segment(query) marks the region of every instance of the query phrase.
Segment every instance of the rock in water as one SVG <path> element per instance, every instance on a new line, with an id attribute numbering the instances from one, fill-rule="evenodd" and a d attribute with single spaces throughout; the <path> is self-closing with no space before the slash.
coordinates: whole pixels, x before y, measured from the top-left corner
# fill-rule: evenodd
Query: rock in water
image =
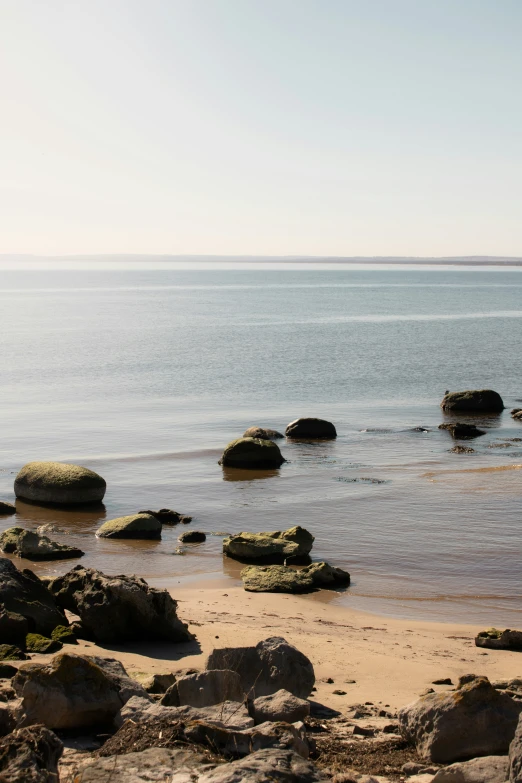
<path id="1" fill-rule="evenodd" d="M 220 465 L 224 466 L 247 469 L 267 469 L 278 468 L 286 461 L 283 457 L 278 446 L 273 441 L 254 438 L 239 438 L 229 443 L 225 448 L 219 463 Z"/>
<path id="2" fill-rule="evenodd" d="M 350 585 L 350 573 L 334 567 L 325 562 L 317 562 L 298 570 L 285 566 L 274 565 L 270 566 L 250 566 L 242 570 L 240 577 L 243 581 L 245 590 L 256 592 L 271 592 L 300 593 L 319 588 Z"/>
<path id="3" fill-rule="evenodd" d="M 46 587 L 37 576 L 27 569 L 19 571 L 11 561 L 5 558 L 0 558 L 0 602 L 8 612 L 13 612 L 26 618 L 28 625 L 28 630 L 49 637 L 56 626 L 68 624 L 65 614 L 58 608 L 52 595 Z"/>
<path id="4" fill-rule="evenodd" d="M 16 509 L 14 505 L 8 502 L 6 502 L 0 501 L 0 515 L 11 515 L 16 513 Z"/>
<path id="5" fill-rule="evenodd" d="M 201 531 L 195 531 L 191 530 L 183 533 L 178 537 L 178 541 L 182 543 L 200 543 L 206 541 L 206 534 Z"/>
<path id="6" fill-rule="evenodd" d="M 117 686 L 104 672 L 100 667 L 85 657 L 68 653 L 64 653 L 54 657 L 48 665 L 28 664 L 22 665 L 12 682 L 13 687 L 22 700 L 25 724 L 41 723 L 50 728 L 58 730 L 109 726 L 123 705 Z"/>
<path id="7" fill-rule="evenodd" d="M 147 514 L 155 517 L 163 524 L 168 525 L 187 524 L 192 521 L 192 517 L 180 513 L 170 509 L 163 508 L 156 511 L 152 510 L 142 510 L 137 513 L 142 514 Z"/>
<path id="8" fill-rule="evenodd" d="M 299 721 L 304 721 L 310 714 L 310 703 L 306 700 L 300 699 L 283 688 L 272 695 L 259 697 L 252 702 L 251 709 L 251 713 L 257 725 L 267 721 L 281 721 L 289 723 L 293 723 Z"/>
<path id="9" fill-rule="evenodd" d="M 205 707 L 229 701 L 243 702 L 245 698 L 239 673 L 229 670 L 212 670 L 177 678 L 175 683 L 168 689 L 161 701 L 162 706 L 180 706 Z"/>
<path id="10" fill-rule="evenodd" d="M 454 439 L 469 439 L 481 436 L 486 434 L 484 430 L 480 430 L 475 425 L 458 422 L 460 423 L 444 423 L 438 426 L 441 429 L 449 431 L 451 435 Z"/>
<path id="11" fill-rule="evenodd" d="M 106 489 L 106 482 L 102 477 L 87 468 L 75 465 L 55 462 L 32 462 L 25 465 L 20 471 L 15 479 L 14 488 L 17 497 L 39 503 L 64 504 L 81 504 L 99 502 L 103 499 Z"/>
<path id="12" fill-rule="evenodd" d="M 96 537 L 111 538 L 138 539 L 147 540 L 152 539 L 156 540 L 161 538 L 162 523 L 157 518 L 157 517 L 147 513 L 138 513 L 140 514 L 126 516 L 107 521 L 96 531 Z"/>
<path id="13" fill-rule="evenodd" d="M 475 645 L 479 647 L 492 648 L 490 649 L 522 650 L 522 631 L 507 629 L 503 631 L 493 628 L 479 633 L 475 639 Z"/>
<path id="14" fill-rule="evenodd" d="M 149 587 L 146 581 L 138 577 L 125 575 L 109 576 L 97 570 L 77 566 L 66 574 L 56 578 L 49 583 L 49 589 L 60 606 L 80 616 L 82 625 L 95 641 L 103 643 L 122 643 L 128 641 L 139 641 L 162 640 L 177 642 L 191 641 L 193 637 L 177 616 L 177 603 L 167 591 Z"/>
<path id="15" fill-rule="evenodd" d="M 438 771 L 432 781 L 432 783 L 504 783 L 508 779 L 509 769 L 509 760 L 507 756 L 485 756 L 483 757 L 475 758 L 465 762 L 458 762 L 443 768 Z"/>
<path id="16" fill-rule="evenodd" d="M 288 424 L 285 431 L 285 435 L 290 438 L 299 439 L 335 439 L 337 435 L 335 426 L 330 422 L 317 418 L 300 418 Z"/>
<path id="17" fill-rule="evenodd" d="M 0 739 L 0 779 L 9 783 L 58 783 L 58 763 L 63 751 L 63 743 L 53 732 L 43 726 L 33 726 L 17 730 Z"/>
<path id="18" fill-rule="evenodd" d="M 441 403 L 441 408 L 446 411 L 460 412 L 464 413 L 479 414 L 498 413 L 504 411 L 504 405 L 501 396 L 495 391 L 488 389 L 480 390 L 468 390 L 460 392 L 450 392 L 446 393 Z"/>
<path id="19" fill-rule="evenodd" d="M 223 553 L 236 559 L 248 562 L 277 563 L 291 562 L 295 563 L 304 562 L 310 562 L 309 553 L 313 547 L 314 538 L 309 532 L 300 526 L 296 526 L 285 531 L 276 531 L 257 533 L 243 532 L 239 534 L 230 536 L 223 540 Z"/>
<path id="20" fill-rule="evenodd" d="M 244 432 L 243 437 L 246 438 L 252 438 L 266 440 L 271 440 L 280 439 L 285 436 L 281 433 L 272 429 L 253 426 L 249 428 Z"/>
<path id="21" fill-rule="evenodd" d="M 75 558 L 83 556 L 84 552 L 77 548 L 55 542 L 44 535 L 40 535 L 34 532 L 18 527 L 13 527 L 5 531 L 0 537 L 0 549 L 4 552 L 14 554 L 19 557 L 31 560 L 53 560 Z"/>
<path id="22" fill-rule="evenodd" d="M 522 408 L 516 408 L 511 410 L 511 416 L 516 420 L 522 420 Z"/>
<path id="23" fill-rule="evenodd" d="M 522 707 L 522 703 L 514 701 L 511 697 L 494 689 L 486 677 L 476 677 L 453 692 L 428 694 L 399 712 L 399 721 L 401 733 L 405 739 L 415 745 L 420 756 L 433 762 L 445 764 L 475 756 L 506 754 L 514 735 Z"/>
<path id="24" fill-rule="evenodd" d="M 284 688 L 299 698 L 305 699 L 309 696 L 315 683 L 315 676 L 312 663 L 307 657 L 284 639 L 279 637 L 272 637 L 258 643 L 255 647 L 224 648 L 216 649 L 209 655 L 206 664 L 206 670 L 221 669 L 230 669 L 240 674 L 243 691 L 252 699 L 262 696 L 270 695 Z"/>

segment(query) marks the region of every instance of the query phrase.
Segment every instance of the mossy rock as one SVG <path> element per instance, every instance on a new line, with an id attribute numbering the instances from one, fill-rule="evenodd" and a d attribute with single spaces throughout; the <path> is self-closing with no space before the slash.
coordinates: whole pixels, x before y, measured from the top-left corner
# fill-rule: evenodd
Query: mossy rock
<path id="1" fill-rule="evenodd" d="M 284 566 L 277 565 L 267 566 L 250 566 L 242 570 L 241 577 L 246 591 L 257 592 L 305 593 L 319 588 L 350 585 L 350 575 L 341 569 L 331 566 L 325 562 L 317 562 L 299 570 Z"/>
<path id="2" fill-rule="evenodd" d="M 93 471 L 81 466 L 56 462 L 32 462 L 25 465 L 20 471 L 15 479 L 14 488 L 16 496 L 25 499 L 38 503 L 65 504 L 82 504 L 99 502 L 103 499 L 106 489 L 106 483 L 104 479 Z"/>
<path id="3" fill-rule="evenodd" d="M 0 661 L 13 660 L 25 660 L 27 657 L 21 649 L 13 645 L 5 644 L 0 644 Z"/>
<path id="4" fill-rule="evenodd" d="M 156 517 L 151 514 L 145 513 L 140 513 L 110 520 L 104 523 L 96 532 L 96 537 L 109 538 L 140 539 L 146 540 L 151 539 L 156 540 L 161 538 L 162 524 Z"/>
<path id="5" fill-rule="evenodd" d="M 286 461 L 282 455 L 279 448 L 273 441 L 258 438 L 242 437 L 231 442 L 227 445 L 219 462 L 220 465 L 224 466 L 247 469 L 267 469 L 278 468 Z"/>
<path id="6" fill-rule="evenodd" d="M 253 426 L 247 429 L 243 434 L 243 438 L 253 438 L 267 440 L 272 440 L 281 439 L 285 436 L 283 434 L 275 430 L 269 428 L 265 428 Z"/>
<path id="7" fill-rule="evenodd" d="M 73 631 L 70 626 L 57 626 L 52 632 L 51 639 L 59 642 L 63 645 L 64 644 L 78 644 L 77 639 Z"/>
<path id="8" fill-rule="evenodd" d="M 309 553 L 313 547 L 314 538 L 307 530 L 299 526 L 295 526 L 285 531 L 271 531 L 258 533 L 244 532 L 227 537 L 223 541 L 223 553 L 233 558 L 247 562 L 256 562 L 270 564 L 277 564 L 286 562 L 299 563 L 310 563 Z"/>
<path id="9" fill-rule="evenodd" d="M 468 390 L 457 392 L 447 392 L 444 397 L 441 403 L 441 409 L 448 411 L 476 414 L 486 413 L 498 413 L 504 411 L 504 404 L 500 395 L 496 392 L 490 389 L 482 389 L 480 390 Z"/>
<path id="10" fill-rule="evenodd" d="M 63 646 L 61 642 L 57 640 L 47 638 L 39 634 L 33 633 L 29 633 L 26 638 L 26 648 L 28 652 L 39 653 L 53 653 L 59 651 Z"/>
<path id="11" fill-rule="evenodd" d="M 3 552 L 16 554 L 18 557 L 36 561 L 69 559 L 83 556 L 84 552 L 77 548 L 55 542 L 43 535 L 18 527 L 14 527 L 5 531 L 0 537 L 0 548 Z"/>

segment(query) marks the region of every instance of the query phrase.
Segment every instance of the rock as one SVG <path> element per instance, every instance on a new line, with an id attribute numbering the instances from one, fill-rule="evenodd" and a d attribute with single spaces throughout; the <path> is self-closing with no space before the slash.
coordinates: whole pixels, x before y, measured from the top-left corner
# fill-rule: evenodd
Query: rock
<path id="1" fill-rule="evenodd" d="M 102 477 L 85 467 L 57 462 L 30 462 L 22 468 L 15 479 L 14 490 L 17 497 L 39 503 L 64 504 L 81 504 L 98 502 L 102 501 L 106 490 L 106 482 Z"/>
<path id="2" fill-rule="evenodd" d="M 0 549 L 5 552 L 14 554 L 19 557 L 31 560 L 52 560 L 74 558 L 80 557 L 85 554 L 82 550 L 52 541 L 46 536 L 18 527 L 13 527 L 5 531 L 0 537 Z"/>
<path id="3" fill-rule="evenodd" d="M 169 688 L 161 700 L 161 704 L 167 706 L 179 706 L 186 705 L 196 707 L 204 707 L 222 703 L 227 701 L 244 702 L 245 696 L 238 672 L 227 670 L 212 670 L 177 678 L 175 683 Z"/>
<path id="4" fill-rule="evenodd" d="M 522 720 L 519 719 L 517 728 L 509 749 L 509 779 L 510 783 L 522 783 Z"/>
<path id="5" fill-rule="evenodd" d="M 57 626 L 52 632 L 51 639 L 61 643 L 62 644 L 77 644 L 77 639 L 71 627 L 61 626 Z"/>
<path id="6" fill-rule="evenodd" d="M 225 448 L 219 463 L 220 465 L 224 466 L 247 469 L 263 469 L 278 468 L 286 461 L 283 457 L 278 446 L 273 441 L 256 438 L 239 438 L 229 443 Z"/>
<path id="7" fill-rule="evenodd" d="M 304 721 L 310 714 L 310 703 L 306 700 L 298 698 L 285 689 L 281 689 L 274 694 L 257 698 L 251 703 L 250 712 L 257 725 L 269 721 L 276 722 L 281 721 L 289 723 L 293 723 L 297 721 Z"/>
<path id="8" fill-rule="evenodd" d="M 258 643 L 255 647 L 222 648 L 213 650 L 206 661 L 206 669 L 230 669 L 237 672 L 240 676 L 243 690 L 251 699 L 275 693 L 283 688 L 299 698 L 306 699 L 310 694 L 315 683 L 315 676 L 312 663 L 307 657 L 284 639 L 279 637 L 272 637 Z"/>
<path id="9" fill-rule="evenodd" d="M 26 618 L 20 614 L 15 612 L 8 612 L 3 605 L 0 605 L 0 639 L 4 644 L 13 645 L 21 648 L 25 647 L 25 641 L 29 628 L 28 622 Z"/>
<path id="10" fill-rule="evenodd" d="M 213 770 L 200 777 L 198 783 L 268 783 L 294 783 L 325 783 L 331 778 L 317 769 L 310 761 L 306 760 L 291 750 L 273 749 L 264 749 L 253 753 L 240 760 L 218 766 Z"/>
<path id="11" fill-rule="evenodd" d="M 243 438 L 251 438 L 265 440 L 271 440 L 280 439 L 285 436 L 281 433 L 272 429 L 253 426 L 247 429 L 243 434 Z"/>
<path id="12" fill-rule="evenodd" d="M 131 641 L 142 641 L 163 640 L 175 642 L 187 642 L 194 638 L 177 616 L 177 603 L 167 591 L 149 587 L 146 581 L 135 576 L 108 576 L 97 570 L 77 566 L 66 574 L 52 580 L 49 588 L 59 605 L 80 616 L 82 627 L 99 643 L 121 643 Z"/>
<path id="13" fill-rule="evenodd" d="M 191 530 L 183 533 L 178 537 L 178 541 L 182 543 L 200 543 L 206 541 L 206 534 L 201 531 L 195 531 Z"/>
<path id="14" fill-rule="evenodd" d="M 432 684 L 437 685 L 453 685 L 451 678 L 439 678 L 432 682 Z"/>
<path id="15" fill-rule="evenodd" d="M 456 691 L 427 695 L 399 711 L 400 730 L 404 738 L 415 745 L 420 757 L 439 763 L 448 763 L 479 755 L 493 755 L 506 753 L 516 728 L 522 704 L 494 689 L 486 677 L 478 677 L 460 686 Z"/>
<path id="16" fill-rule="evenodd" d="M 176 680 L 176 675 L 173 673 L 159 674 L 157 673 L 150 676 L 142 685 L 149 694 L 163 694 L 173 685 Z"/>
<path id="17" fill-rule="evenodd" d="M 195 783 L 200 779 L 198 771 L 203 765 L 208 765 L 210 759 L 197 750 L 189 747 L 183 748 L 174 748 L 152 747 L 144 751 L 127 753 L 120 755 L 97 758 L 82 768 L 78 783 Z"/>
<path id="18" fill-rule="evenodd" d="M 11 732 L 15 727 L 15 721 L 13 715 L 10 710 L 8 706 L 1 704 L 0 707 L 0 737 L 3 737 Z M 1 780 L 1 773 L 0 775 L 0 782 Z"/>
<path id="19" fill-rule="evenodd" d="M 29 631 L 49 635 L 57 625 L 67 625 L 67 620 L 62 611 L 58 609 L 50 592 L 32 571 L 26 569 L 19 571 L 11 561 L 5 558 L 0 558 L 0 602 L 8 612 L 19 614 L 26 618 Z"/>
<path id="20" fill-rule="evenodd" d="M 5 663 L 0 663 L 0 679 L 11 679 L 17 673 L 18 669 L 15 667 Z"/>
<path id="21" fill-rule="evenodd" d="M 299 571 L 287 566 L 250 566 L 242 570 L 240 575 L 244 585 L 245 590 L 255 592 L 270 592 L 301 593 L 322 587 L 348 585 L 350 581 L 350 575 L 341 569 L 335 568 L 324 562 L 310 564 Z"/>
<path id="22" fill-rule="evenodd" d="M 209 747 L 221 754 L 226 756 L 241 757 L 264 748 L 279 748 L 292 750 L 305 758 L 309 756 L 309 745 L 297 727 L 292 724 L 282 723 L 266 723 L 241 731 L 234 730 L 213 724 L 206 724 L 201 721 L 196 721 L 183 725 L 183 737 L 188 742 Z"/>
<path id="23" fill-rule="evenodd" d="M 39 723 L 53 729 L 73 729 L 109 726 L 123 705 L 116 684 L 99 666 L 85 657 L 68 653 L 63 653 L 54 657 L 48 665 L 28 664 L 21 666 L 12 683 L 17 694 L 22 697 L 22 705 L 25 716 L 24 725 Z"/>
<path id="24" fill-rule="evenodd" d="M 58 763 L 63 751 L 63 744 L 53 732 L 43 726 L 34 726 L 26 728 L 19 729 L 0 739 L 0 779 L 8 783 L 58 783 Z"/>
<path id="25" fill-rule="evenodd" d="M 4 644 L 0 644 L 0 661 L 13 660 L 25 660 L 27 657 L 22 650 L 18 647 L 14 645 Z"/>
<path id="26" fill-rule="evenodd" d="M 50 533 L 65 533 L 64 529 L 60 528 L 57 524 L 53 523 L 44 523 L 36 528 L 36 532 L 40 535 L 46 535 Z"/>
<path id="27" fill-rule="evenodd" d="M 144 540 L 153 539 L 157 540 L 161 538 L 162 523 L 154 515 L 143 513 L 139 513 L 110 520 L 104 523 L 96 532 L 96 537 L 113 538 L 136 539 Z"/>
<path id="28" fill-rule="evenodd" d="M 0 515 L 11 515 L 16 513 L 16 509 L 14 505 L 8 502 L 0 501 Z"/>
<path id="29" fill-rule="evenodd" d="M 483 413 L 498 413 L 504 410 L 503 400 L 497 392 L 487 389 L 481 390 L 470 390 L 459 392 L 450 392 L 446 393 L 441 403 L 441 408 L 446 411 L 478 414 Z"/>
<path id="30" fill-rule="evenodd" d="M 309 553 L 313 547 L 314 537 L 307 531 L 298 525 L 285 531 L 277 531 L 257 533 L 244 532 L 224 538 L 223 543 L 223 553 L 236 559 L 248 562 L 252 561 L 264 563 L 305 562 L 310 562 Z"/>
<path id="31" fill-rule="evenodd" d="M 59 651 L 63 646 L 61 642 L 56 640 L 47 638 L 39 634 L 33 633 L 29 633 L 26 638 L 26 648 L 28 652 L 47 654 L 48 653 L 53 653 Z"/>
<path id="32" fill-rule="evenodd" d="M 328 421 L 317 418 L 301 418 L 292 422 L 286 427 L 285 434 L 287 437 L 297 439 L 335 439 L 337 435 L 335 426 Z"/>
<path id="33" fill-rule="evenodd" d="M 197 708 L 185 705 L 177 707 L 165 706 L 138 696 L 130 697 L 130 699 L 121 710 L 116 722 L 120 725 L 130 719 L 139 725 L 146 722 L 157 725 L 163 721 L 171 723 L 178 721 L 188 722 L 199 721 L 236 730 L 243 730 L 254 726 L 254 720 L 249 714 L 245 704 L 227 701 L 220 704 Z"/>
<path id="34" fill-rule="evenodd" d="M 451 453 L 455 453 L 462 454 L 460 453 L 471 454 L 476 452 L 473 448 L 459 445 L 455 445 L 448 451 Z"/>
<path id="35" fill-rule="evenodd" d="M 511 411 L 511 416 L 516 420 L 522 420 L 522 408 L 516 408 Z"/>
<path id="36" fill-rule="evenodd" d="M 438 770 L 433 779 L 433 783 L 504 783 L 508 779 L 509 771 L 509 758 L 506 756 L 486 756 L 475 758 L 465 762 L 458 762 Z"/>
<path id="37" fill-rule="evenodd" d="M 493 628 L 480 632 L 475 639 L 475 645 L 479 647 L 492 648 L 490 649 L 522 650 L 522 631 L 507 629 L 503 631 Z"/>
<path id="38" fill-rule="evenodd" d="M 139 514 L 147 514 L 156 517 L 162 524 L 171 525 L 175 525 L 180 523 L 187 524 L 191 522 L 193 517 L 184 515 L 170 509 L 159 509 L 158 511 L 146 510 L 139 511 Z"/>
<path id="39" fill-rule="evenodd" d="M 122 663 L 116 659 L 107 657 L 83 655 L 83 657 L 100 667 L 103 671 L 113 682 L 117 688 L 118 692 L 123 704 L 126 704 L 131 698 L 136 697 L 146 699 L 149 704 L 152 700 L 141 684 L 130 677 Z"/>
<path id="40" fill-rule="evenodd" d="M 480 430 L 474 424 L 458 423 L 444 423 L 439 425 L 439 429 L 443 429 L 449 431 L 451 435 L 454 439 L 469 439 L 481 436 L 486 434 L 484 430 Z"/>

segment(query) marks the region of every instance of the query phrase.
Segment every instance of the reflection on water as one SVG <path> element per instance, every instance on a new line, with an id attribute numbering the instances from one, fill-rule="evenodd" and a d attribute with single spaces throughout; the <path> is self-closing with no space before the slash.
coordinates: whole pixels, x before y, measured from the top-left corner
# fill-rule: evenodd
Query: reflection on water
<path id="1" fill-rule="evenodd" d="M 234 468 L 227 466 L 222 466 L 223 480 L 230 482 L 263 480 L 276 478 L 279 474 L 280 469 L 261 470 L 257 469 L 244 469 Z"/>

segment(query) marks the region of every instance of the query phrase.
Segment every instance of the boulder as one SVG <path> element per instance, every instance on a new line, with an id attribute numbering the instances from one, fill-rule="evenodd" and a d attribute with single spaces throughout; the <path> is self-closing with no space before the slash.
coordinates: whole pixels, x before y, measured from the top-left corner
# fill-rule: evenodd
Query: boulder
<path id="1" fill-rule="evenodd" d="M 0 640 L 5 644 L 14 645 L 21 648 L 25 647 L 25 641 L 29 628 L 27 619 L 18 613 L 12 612 L 8 612 L 3 605 L 0 605 Z"/>
<path id="2" fill-rule="evenodd" d="M 315 683 L 315 676 L 312 663 L 307 657 L 284 639 L 279 637 L 272 637 L 260 642 L 254 647 L 220 648 L 213 650 L 206 662 L 206 670 L 221 669 L 229 669 L 236 672 L 240 675 L 243 692 L 251 699 L 275 693 L 283 688 L 299 698 L 306 699 L 310 694 Z"/>
<path id="3" fill-rule="evenodd" d="M 11 679 L 17 673 L 18 669 L 15 667 L 6 663 L 0 663 L 0 679 Z"/>
<path id="4" fill-rule="evenodd" d="M 504 405 L 501 396 L 495 391 L 487 389 L 480 390 L 469 390 L 458 392 L 447 392 L 444 397 L 440 406 L 443 410 L 461 413 L 481 414 L 498 413 L 504 411 Z"/>
<path id="5" fill-rule="evenodd" d="M 162 524 L 171 525 L 175 525 L 181 523 L 186 525 L 192 521 L 192 516 L 183 515 L 173 510 L 164 508 L 156 511 L 152 510 L 144 510 L 137 512 L 140 514 L 147 514 L 156 517 Z"/>
<path id="6" fill-rule="evenodd" d="M 164 721 L 170 724 L 177 721 L 187 722 L 199 721 L 236 730 L 243 730 L 254 726 L 254 720 L 249 714 L 245 704 L 237 702 L 227 701 L 220 704 L 197 708 L 186 705 L 177 707 L 166 706 L 142 697 L 136 696 L 130 698 L 121 711 L 115 723 L 120 726 L 130 719 L 138 724 L 147 723 L 158 726 Z"/>
<path id="7" fill-rule="evenodd" d="M 522 783 L 522 721 L 520 718 L 515 734 L 509 749 L 509 779 L 510 783 Z"/>
<path id="8" fill-rule="evenodd" d="M 195 783 L 200 779 L 198 772 L 204 765 L 209 765 L 209 758 L 195 748 L 188 747 L 179 748 L 152 747 L 140 752 L 133 752 L 93 759 L 92 762 L 82 768 L 81 773 L 77 779 L 77 783 Z"/>
<path id="9" fill-rule="evenodd" d="M 2 501 L 0 501 L 0 515 L 11 515 L 16 513 L 16 509 L 14 505 L 8 502 Z"/>
<path id="10" fill-rule="evenodd" d="M 14 645 L 4 644 L 0 644 L 0 661 L 17 660 L 25 660 L 27 657 L 20 647 Z M 25 643 L 21 646 L 25 647 Z"/>
<path id="11" fill-rule="evenodd" d="M 219 463 L 220 465 L 224 466 L 247 469 L 265 469 L 278 468 L 286 461 L 283 457 L 278 446 L 273 441 L 250 437 L 248 438 L 239 438 L 229 443 L 225 448 Z"/>
<path id="12" fill-rule="evenodd" d="M 512 417 L 516 420 L 522 420 L 522 408 L 514 408 L 516 409 L 512 409 L 511 414 Z"/>
<path id="13" fill-rule="evenodd" d="M 399 711 L 400 731 L 404 738 L 415 745 L 420 756 L 431 761 L 444 764 L 476 756 L 505 754 L 514 735 L 522 705 L 507 695 L 495 690 L 486 677 L 476 677 L 452 692 L 428 694 Z"/>
<path id="14" fill-rule="evenodd" d="M 282 689 L 271 695 L 259 697 L 252 702 L 250 708 L 250 713 L 254 719 L 256 724 L 259 724 L 268 721 L 276 722 L 281 721 L 289 723 L 293 723 L 299 721 L 304 721 L 310 714 L 310 703 L 306 700 L 298 698 L 285 689 Z"/>
<path id="15" fill-rule="evenodd" d="M 236 559 L 247 562 L 255 562 L 275 564 L 287 562 L 298 563 L 310 563 L 309 553 L 313 547 L 314 538 L 308 531 L 298 525 L 285 531 L 277 531 L 256 533 L 244 532 L 227 537 L 223 539 L 223 553 Z"/>
<path id="16" fill-rule="evenodd" d="M 326 562 L 323 561 L 310 564 L 301 571 L 311 577 L 315 587 L 340 586 L 345 586 L 350 584 L 350 574 L 342 569 L 337 567 L 332 566 Z"/>
<path id="17" fill-rule="evenodd" d="M 29 633 L 26 638 L 26 643 L 25 647 L 28 652 L 45 654 L 52 653 L 59 651 L 63 646 L 61 642 L 56 640 L 47 638 L 39 634 L 33 633 Z"/>
<path id="18" fill-rule="evenodd" d="M 222 703 L 226 701 L 243 702 L 245 698 L 239 674 L 235 671 L 225 670 L 212 670 L 177 678 L 175 683 L 169 688 L 161 700 L 161 704 L 167 706 L 181 706 L 186 705 L 196 707 L 205 707 Z"/>
<path id="19" fill-rule="evenodd" d="M 272 429 L 253 426 L 247 429 L 243 434 L 243 438 L 251 438 L 265 440 L 271 440 L 280 439 L 285 436 L 281 433 Z"/>
<path id="20" fill-rule="evenodd" d="M 24 714 L 24 725 L 39 723 L 56 730 L 109 726 L 123 705 L 116 685 L 99 666 L 85 657 L 68 653 L 63 653 L 54 657 L 48 665 L 28 664 L 22 665 L 12 682 L 13 687 L 22 700 L 22 706 Z"/>
<path id="21" fill-rule="evenodd" d="M 178 541 L 182 543 L 200 543 L 206 541 L 206 534 L 201 531 L 197 531 L 191 530 L 183 533 L 178 537 Z"/>
<path id="22" fill-rule="evenodd" d="M 72 570 L 50 582 L 49 589 L 59 606 L 80 616 L 82 628 L 98 643 L 117 643 L 162 640 L 174 642 L 187 642 L 194 638 L 177 616 L 177 603 L 167 591 L 149 587 L 146 581 L 135 576 L 108 576 L 97 570 L 76 566 Z"/>
<path id="23" fill-rule="evenodd" d="M 59 642 L 63 645 L 64 644 L 77 644 L 77 638 L 71 626 L 57 626 L 52 632 L 51 639 Z"/>
<path id="24" fill-rule="evenodd" d="M 264 723 L 254 727 L 240 731 L 202 722 L 197 721 L 183 725 L 183 738 L 188 742 L 209 747 L 221 754 L 230 757 L 241 757 L 265 748 L 278 748 L 292 750 L 305 758 L 309 756 L 309 746 L 305 736 L 296 725 L 285 723 Z"/>
<path id="25" fill-rule="evenodd" d="M 153 515 L 145 513 L 134 514 L 106 521 L 96 532 L 96 536 L 106 538 L 141 539 L 147 540 L 152 539 L 156 540 L 161 538 L 162 523 Z"/>
<path id="26" fill-rule="evenodd" d="M 330 422 L 317 418 L 300 418 L 287 425 L 285 432 L 286 437 L 297 439 L 335 439 L 337 435 L 335 426 Z"/>
<path id="27" fill-rule="evenodd" d="M 240 575 L 244 585 L 245 590 L 253 592 L 268 592 L 301 593 L 319 588 L 350 585 L 350 573 L 334 567 L 325 562 L 317 562 L 298 570 L 285 566 L 250 566 L 242 570 Z"/>
<path id="28" fill-rule="evenodd" d="M 98 502 L 102 501 L 106 490 L 106 482 L 102 477 L 85 467 L 57 462 L 30 462 L 22 468 L 15 479 L 14 490 L 17 497 L 37 503 L 64 504 L 82 504 Z"/>
<path id="29" fill-rule="evenodd" d="M 330 776 L 320 771 L 308 760 L 291 750 L 277 749 L 262 749 L 254 752 L 242 759 L 218 766 L 200 777 L 198 783 L 265 783 L 269 781 L 274 783 L 325 783 L 330 780 Z"/>
<path id="30" fill-rule="evenodd" d="M 509 773 L 509 758 L 506 756 L 484 756 L 467 761 L 454 763 L 437 771 L 433 779 L 432 783 L 506 783 Z"/>
<path id="31" fill-rule="evenodd" d="M 46 536 L 18 527 L 13 527 L 5 531 L 0 537 L 0 548 L 3 552 L 14 554 L 19 557 L 31 560 L 53 560 L 75 558 L 83 556 L 85 552 L 77 548 L 55 542 L 50 539 Z"/>
<path id="32" fill-rule="evenodd" d="M 475 645 L 479 647 L 492 648 L 490 649 L 522 650 L 522 631 L 516 630 L 506 629 L 502 631 L 498 629 L 493 628 L 480 632 L 475 639 Z"/>
<path id="33" fill-rule="evenodd" d="M 43 726 L 32 726 L 16 730 L 0 739 L 0 779 L 8 783 L 58 783 L 58 763 L 63 751 L 63 743 L 53 732 Z"/>
<path id="34" fill-rule="evenodd" d="M 53 597 L 49 591 L 36 575 L 28 569 L 21 571 L 9 560 L 5 558 L 0 558 L 0 602 L 8 612 L 19 614 L 26 618 L 29 631 L 49 636 L 57 625 L 68 625 L 67 620 L 63 612 L 57 607 Z"/>
<path id="35" fill-rule="evenodd" d="M 444 423 L 439 425 L 439 429 L 447 430 L 454 439 L 469 439 L 481 436 L 486 434 L 484 430 L 480 430 L 474 424 L 458 423 Z"/>
<path id="36" fill-rule="evenodd" d="M 141 684 L 130 677 L 122 663 L 116 659 L 107 657 L 84 655 L 83 657 L 92 662 L 102 669 L 105 674 L 113 681 L 118 691 L 122 703 L 125 704 L 132 698 L 137 697 L 145 699 L 150 702 L 151 698 Z"/>
<path id="37" fill-rule="evenodd" d="M 163 694 L 176 682 L 176 675 L 173 673 L 164 673 L 166 674 L 157 673 L 150 676 L 142 685 L 149 694 Z"/>

